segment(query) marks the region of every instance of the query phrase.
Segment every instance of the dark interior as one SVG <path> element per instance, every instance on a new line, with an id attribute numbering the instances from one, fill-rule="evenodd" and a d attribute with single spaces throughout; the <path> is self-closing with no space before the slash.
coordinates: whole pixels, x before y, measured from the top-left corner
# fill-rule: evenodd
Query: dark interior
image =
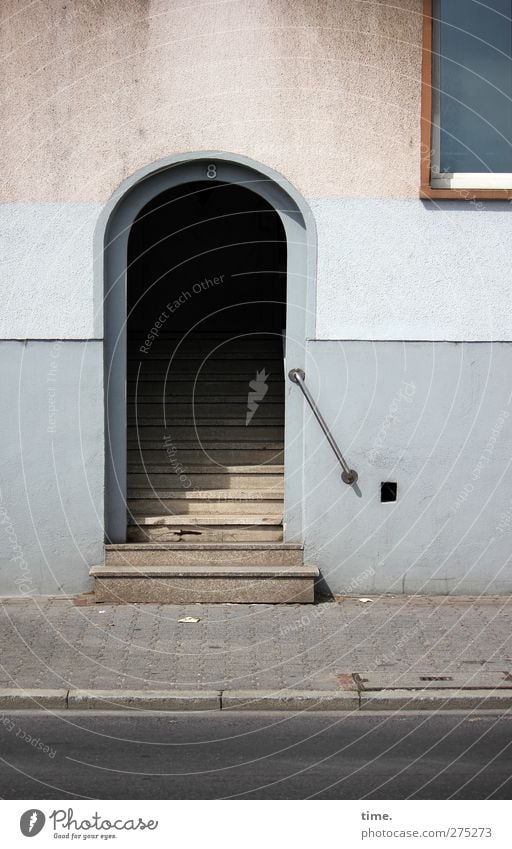
<path id="1" fill-rule="evenodd" d="M 206 332 L 214 330 L 255 333 L 280 333 L 285 327 L 286 305 L 286 242 L 284 228 L 277 212 L 258 195 L 243 186 L 218 182 L 199 181 L 180 185 L 159 195 L 142 209 L 131 230 L 128 249 L 128 331 L 139 338 L 145 336 L 162 316 L 165 324 L 159 332 Z"/>

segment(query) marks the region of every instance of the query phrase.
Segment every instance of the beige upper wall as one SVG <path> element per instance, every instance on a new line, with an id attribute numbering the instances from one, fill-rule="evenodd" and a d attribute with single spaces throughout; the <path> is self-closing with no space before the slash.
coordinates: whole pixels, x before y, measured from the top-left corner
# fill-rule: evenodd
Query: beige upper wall
<path id="1" fill-rule="evenodd" d="M 125 177 L 149 162 L 186 150 L 219 149 L 247 155 L 283 173 L 307 197 L 347 196 L 380 197 L 417 197 L 419 174 L 419 133 L 422 0 L 217 0 L 42 0 L 30 4 L 22 0 L 3 0 L 1 37 L 3 156 L 0 199 L 4 201 L 105 200 Z"/>

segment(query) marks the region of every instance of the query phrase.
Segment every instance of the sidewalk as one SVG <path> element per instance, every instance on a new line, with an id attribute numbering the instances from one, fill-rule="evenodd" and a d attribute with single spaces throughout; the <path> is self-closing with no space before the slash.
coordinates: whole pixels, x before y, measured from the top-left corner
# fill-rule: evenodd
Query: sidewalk
<path id="1" fill-rule="evenodd" d="M 359 690 L 403 691 L 420 688 L 467 688 L 480 691 L 503 688 L 500 693 L 512 699 L 512 601 L 510 597 L 473 597 L 375 597 L 366 603 L 353 598 L 310 606 L 278 605 L 81 605 L 69 600 L 24 600 L 3 602 L 0 607 L 0 637 L 1 641 L 0 688 L 29 690 L 146 691 L 216 694 L 300 692 L 314 694 L 357 694 Z M 189 617 L 200 621 L 179 621 Z"/>

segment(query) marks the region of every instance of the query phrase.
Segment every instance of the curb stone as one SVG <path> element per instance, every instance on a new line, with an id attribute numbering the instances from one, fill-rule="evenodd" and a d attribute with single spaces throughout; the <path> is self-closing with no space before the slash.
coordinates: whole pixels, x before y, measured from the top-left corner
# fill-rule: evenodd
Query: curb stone
<path id="1" fill-rule="evenodd" d="M 508 710 L 512 708 L 512 692 L 495 689 L 467 690 L 446 689 L 434 690 L 413 690 L 398 689 L 394 690 L 363 691 L 360 694 L 360 710 L 365 711 L 377 710 L 382 711 L 444 710 Z"/>
<path id="2" fill-rule="evenodd" d="M 249 711 L 268 710 L 283 710 L 294 711 L 311 710 L 324 711 L 328 710 L 341 711 L 355 711 L 359 709 L 359 698 L 357 692 L 284 690 L 274 691 L 263 690 L 241 691 L 222 691 L 222 710 L 245 710 Z"/>
<path id="3" fill-rule="evenodd" d="M 477 690 L 383 690 L 356 692 L 333 690 L 227 690 L 223 691 L 165 690 L 154 691 L 144 690 L 26 689 L 4 689 L 0 690 L 0 711 L 35 710 L 80 710 L 109 711 L 122 710 L 145 711 L 215 711 L 228 710 L 251 711 L 361 711 L 365 712 L 378 711 L 390 712 L 471 710 L 476 711 L 512 711 L 512 690 L 483 689 Z"/>
<path id="4" fill-rule="evenodd" d="M 158 691 L 114 690 L 77 690 L 69 690 L 68 701 L 68 710 L 114 710 L 118 709 L 141 710 L 182 711 L 215 710 L 221 710 L 221 696 L 220 691 Z"/>
<path id="5" fill-rule="evenodd" d="M 14 689 L 0 688 L 0 710 L 35 710 L 39 708 L 44 709 L 62 710 L 67 708 L 68 689 Z"/>

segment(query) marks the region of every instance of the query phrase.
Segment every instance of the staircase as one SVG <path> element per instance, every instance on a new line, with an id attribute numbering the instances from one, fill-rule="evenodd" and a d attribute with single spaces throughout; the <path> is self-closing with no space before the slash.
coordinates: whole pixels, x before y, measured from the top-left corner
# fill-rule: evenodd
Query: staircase
<path id="1" fill-rule="evenodd" d="M 318 569 L 303 564 L 302 545 L 283 543 L 283 477 L 284 386 L 282 340 L 276 335 L 252 334 L 240 336 L 211 331 L 200 335 L 162 334 L 144 353 L 139 350 L 145 339 L 135 339 L 128 353 L 128 442 L 127 453 L 128 519 L 127 544 L 106 546 L 105 565 L 92 569 L 97 600 L 112 602 L 313 602 Z"/>

